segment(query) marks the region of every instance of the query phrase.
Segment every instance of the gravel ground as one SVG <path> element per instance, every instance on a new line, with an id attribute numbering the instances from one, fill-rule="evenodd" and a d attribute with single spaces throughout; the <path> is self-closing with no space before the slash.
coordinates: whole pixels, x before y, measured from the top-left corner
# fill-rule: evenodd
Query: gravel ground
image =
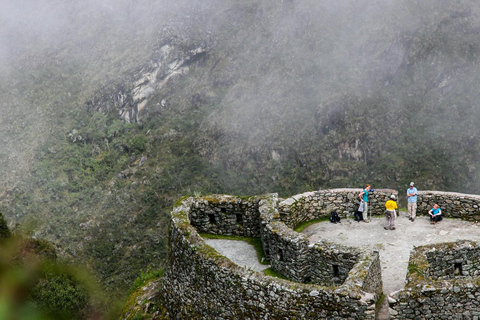
<path id="1" fill-rule="evenodd" d="M 236 240 L 214 239 L 204 239 L 206 243 L 215 249 L 221 254 L 229 258 L 233 262 L 240 266 L 248 268 L 261 273 L 271 265 L 264 265 L 260 264 L 257 255 L 255 248 L 251 245 L 244 241 Z"/>
<path id="2" fill-rule="evenodd" d="M 474 223 L 451 219 L 445 219 L 434 225 L 430 224 L 428 217 L 424 216 L 419 217 L 412 223 L 406 214 L 402 213 L 396 220 L 396 230 L 387 230 L 383 229 L 385 218 L 373 218 L 370 223 L 357 222 L 352 219 L 343 219 L 341 223 L 335 224 L 328 222 L 317 223 L 308 227 L 302 231 L 313 242 L 323 238 L 344 245 L 361 247 L 379 251 L 382 267 L 382 276 L 384 293 L 389 293 L 403 288 L 404 286 L 410 252 L 415 246 L 460 240 L 464 239 L 478 241 L 480 240 L 480 226 Z"/>

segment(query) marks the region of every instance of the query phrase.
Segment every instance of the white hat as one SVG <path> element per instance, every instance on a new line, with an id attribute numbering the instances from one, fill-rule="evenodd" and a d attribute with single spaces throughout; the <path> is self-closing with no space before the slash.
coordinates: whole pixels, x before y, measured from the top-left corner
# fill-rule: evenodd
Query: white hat
<path id="1" fill-rule="evenodd" d="M 412 182 L 411 181 L 410 186 L 414 186 L 414 182 Z"/>
<path id="2" fill-rule="evenodd" d="M 394 200 L 396 199 L 396 196 L 393 194 L 389 197 Z"/>

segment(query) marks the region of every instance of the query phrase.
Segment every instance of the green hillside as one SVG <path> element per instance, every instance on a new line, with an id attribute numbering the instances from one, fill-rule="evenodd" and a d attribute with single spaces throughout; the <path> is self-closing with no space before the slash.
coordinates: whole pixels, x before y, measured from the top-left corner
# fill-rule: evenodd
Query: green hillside
<path id="1" fill-rule="evenodd" d="M 2 111 L 0 118 L 0 172 L 4 178 L 0 208 L 11 225 L 34 236 L 54 241 L 62 258 L 84 264 L 93 269 L 110 292 L 125 297 L 135 278 L 148 269 L 161 269 L 168 245 L 168 213 L 176 199 L 186 194 L 227 193 L 244 195 L 278 191 L 282 197 L 309 190 L 333 187 L 358 187 L 369 182 L 375 187 L 404 189 L 412 179 L 419 188 L 479 194 L 479 104 L 478 82 L 480 9 L 474 1 L 294 1 L 181 1 L 173 5 L 165 1 L 68 1 L 42 0 L 39 6 L 11 0 L 7 8 L 16 14 L 0 14 L 3 27 L 0 32 L 0 92 Z M 25 15 L 27 23 L 22 26 L 15 17 Z"/>

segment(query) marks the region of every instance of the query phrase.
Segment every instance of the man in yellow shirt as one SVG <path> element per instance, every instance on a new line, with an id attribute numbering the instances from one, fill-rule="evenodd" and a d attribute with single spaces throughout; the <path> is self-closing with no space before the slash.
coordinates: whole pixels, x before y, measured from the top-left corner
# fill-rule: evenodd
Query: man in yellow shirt
<path id="1" fill-rule="evenodd" d="M 396 213 L 395 209 L 397 209 L 397 206 L 396 199 L 395 195 L 391 195 L 389 200 L 385 203 L 386 211 L 385 210 L 386 220 L 386 224 L 384 228 L 384 229 L 389 230 L 395 230 L 395 223 Z"/>

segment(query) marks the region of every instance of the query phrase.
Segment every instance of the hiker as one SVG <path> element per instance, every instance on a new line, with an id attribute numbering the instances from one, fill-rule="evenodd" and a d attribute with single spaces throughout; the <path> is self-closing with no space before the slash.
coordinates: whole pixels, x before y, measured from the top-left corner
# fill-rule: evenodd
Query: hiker
<path id="1" fill-rule="evenodd" d="M 385 213 L 386 217 L 386 223 L 384 227 L 385 230 L 396 230 L 395 226 L 396 210 L 394 210 L 398 208 L 395 195 L 391 194 L 390 198 L 385 204 L 386 209 Z"/>
<path id="2" fill-rule="evenodd" d="M 360 208 L 364 207 L 363 208 L 363 220 L 361 220 L 367 223 L 371 221 L 369 221 L 368 212 L 368 197 L 371 186 L 370 184 L 367 184 L 363 191 L 359 193 L 360 202 L 360 206 L 359 210 L 357 211 L 361 211 Z"/>
<path id="3" fill-rule="evenodd" d="M 416 216 L 417 202 L 417 190 L 414 186 L 414 182 L 410 182 L 410 186 L 407 190 L 408 209 L 409 219 L 412 222 L 414 222 Z"/>
<path id="4" fill-rule="evenodd" d="M 442 218 L 441 213 L 442 215 L 441 209 L 438 204 L 434 204 L 433 208 L 428 212 L 430 216 L 430 220 L 431 224 L 435 224 L 440 221 L 442 220 Z"/>

